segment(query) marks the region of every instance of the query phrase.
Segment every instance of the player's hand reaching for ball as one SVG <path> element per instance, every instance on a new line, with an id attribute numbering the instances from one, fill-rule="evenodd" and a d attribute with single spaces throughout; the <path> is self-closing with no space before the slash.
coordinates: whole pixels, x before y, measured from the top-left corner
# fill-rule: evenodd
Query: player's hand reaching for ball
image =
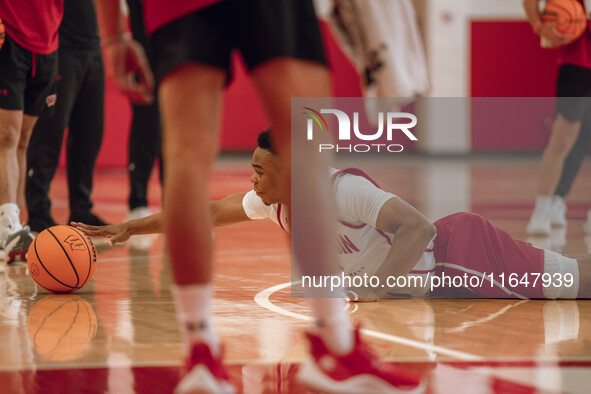
<path id="1" fill-rule="evenodd" d="M 89 225 L 77 222 L 71 222 L 72 226 L 80 230 L 90 237 L 103 237 L 108 238 L 107 244 L 112 245 L 117 243 L 126 242 L 132 234 L 132 232 L 128 222 L 117 224 L 99 226 Z"/>

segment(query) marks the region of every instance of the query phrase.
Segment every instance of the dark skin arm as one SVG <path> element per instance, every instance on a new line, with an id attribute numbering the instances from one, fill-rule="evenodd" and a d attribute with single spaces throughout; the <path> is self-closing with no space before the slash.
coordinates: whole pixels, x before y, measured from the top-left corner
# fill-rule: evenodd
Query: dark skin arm
<path id="1" fill-rule="evenodd" d="M 163 233 L 162 217 L 162 213 L 158 213 L 153 215 L 143 218 L 122 223 L 102 226 L 93 226 L 82 223 L 72 222 L 71 225 L 79 229 L 89 236 L 104 237 L 109 238 L 108 244 L 112 245 L 118 243 L 127 241 L 132 236 L 146 234 Z M 231 194 L 221 200 L 210 202 L 210 208 L 212 215 L 213 226 L 221 226 L 233 224 L 250 220 L 244 211 L 242 205 L 242 201 L 246 192 Z"/>
<path id="2" fill-rule="evenodd" d="M 376 227 L 381 230 L 395 235 L 388 254 L 376 274 L 384 284 L 387 276 L 403 276 L 408 274 L 420 259 L 429 243 L 436 233 L 435 226 L 420 212 L 400 198 L 395 197 L 388 200 L 379 211 Z M 377 288 L 378 295 L 382 296 L 387 292 L 388 288 Z"/>

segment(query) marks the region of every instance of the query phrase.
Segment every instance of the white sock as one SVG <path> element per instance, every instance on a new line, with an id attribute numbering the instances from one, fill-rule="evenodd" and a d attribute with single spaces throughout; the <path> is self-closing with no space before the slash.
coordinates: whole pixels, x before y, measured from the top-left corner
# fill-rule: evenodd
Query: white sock
<path id="1" fill-rule="evenodd" d="M 552 196 L 542 196 L 538 195 L 536 198 L 535 209 L 535 211 L 550 211 L 552 202 Z"/>
<path id="2" fill-rule="evenodd" d="M 349 316 L 344 308 L 345 304 L 343 298 L 312 298 L 311 303 L 315 320 L 315 330 L 325 343 L 329 349 L 335 353 L 343 355 L 349 353 L 353 347 L 353 333 Z"/>
<path id="3" fill-rule="evenodd" d="M 199 342 L 205 342 L 210 346 L 212 353 L 216 356 L 220 354 L 220 342 L 213 328 L 211 313 L 210 309 L 213 293 L 213 286 L 210 284 L 193 284 L 189 285 L 176 285 L 172 289 L 176 304 L 178 317 L 181 324 L 181 333 L 185 347 L 185 355 L 189 351 L 190 345 Z"/>
<path id="4" fill-rule="evenodd" d="M 16 203 L 7 203 L 0 205 L 0 240 L 4 241 L 8 235 L 22 229 L 19 216 L 20 215 L 20 211 Z"/>

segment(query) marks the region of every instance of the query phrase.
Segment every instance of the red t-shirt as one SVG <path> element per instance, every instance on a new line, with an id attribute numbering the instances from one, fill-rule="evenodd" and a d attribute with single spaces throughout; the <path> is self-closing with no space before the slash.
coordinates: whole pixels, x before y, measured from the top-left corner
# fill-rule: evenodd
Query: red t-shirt
<path id="1" fill-rule="evenodd" d="M 58 29 L 63 16 L 63 0 L 0 0 L 0 18 L 2 18 L 6 30 L 6 34 L 22 47 L 34 53 L 41 54 L 48 54 L 57 50 L 59 45 L 58 36 Z"/>
<path id="2" fill-rule="evenodd" d="M 560 55 L 559 56 L 559 64 L 569 64 L 590 69 L 591 69 L 591 21 L 588 21 L 588 27 L 581 36 L 573 42 L 567 45 L 565 45 L 559 48 Z M 578 0 L 583 6 L 585 8 L 584 0 Z M 585 10 L 587 16 L 589 19 L 589 10 Z"/>
<path id="3" fill-rule="evenodd" d="M 159 28 L 166 25 L 171 22 L 198 10 L 223 1 L 224 0 L 144 0 L 144 18 L 148 34 L 152 33 Z"/>

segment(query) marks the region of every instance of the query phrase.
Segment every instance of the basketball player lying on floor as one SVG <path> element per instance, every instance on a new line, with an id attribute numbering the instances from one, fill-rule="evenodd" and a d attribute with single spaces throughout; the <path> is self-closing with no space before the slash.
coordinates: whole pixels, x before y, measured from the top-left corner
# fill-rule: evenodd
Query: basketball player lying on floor
<path id="1" fill-rule="evenodd" d="M 431 224 L 422 214 L 400 198 L 383 190 L 361 170 L 348 168 L 343 170 L 330 169 L 334 189 L 338 220 L 339 263 L 345 276 L 377 276 L 385 287 L 378 286 L 369 290 L 352 289 L 364 298 L 402 295 L 448 297 L 524 298 L 588 298 L 591 294 L 591 255 L 564 256 L 551 251 L 537 248 L 528 243 L 516 240 L 479 215 L 463 212 L 447 216 Z M 214 225 L 219 226 L 257 219 L 269 218 L 285 230 L 289 232 L 286 209 L 282 209 L 281 192 L 281 169 L 267 131 L 259 133 L 257 147 L 252 156 L 253 173 L 251 179 L 254 189 L 246 193 L 235 193 L 211 204 Z M 108 237 L 111 244 L 126 241 L 133 235 L 162 232 L 161 213 L 145 218 L 108 226 L 92 226 L 81 223 L 71 223 L 88 235 Z M 394 282 L 403 287 L 391 286 Z"/>

